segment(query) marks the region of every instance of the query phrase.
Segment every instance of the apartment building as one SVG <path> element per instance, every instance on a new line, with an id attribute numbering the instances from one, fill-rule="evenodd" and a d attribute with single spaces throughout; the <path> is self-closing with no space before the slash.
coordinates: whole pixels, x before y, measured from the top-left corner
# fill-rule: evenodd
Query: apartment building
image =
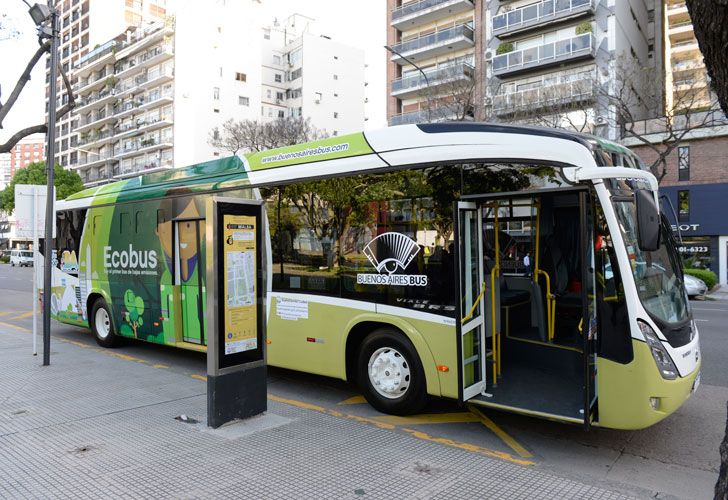
<path id="1" fill-rule="evenodd" d="M 11 149 L 10 153 L 9 175 L 11 179 L 17 170 L 27 167 L 30 163 L 45 162 L 45 136 L 42 134 L 33 134 L 22 139 Z"/>
<path id="2" fill-rule="evenodd" d="M 82 58 L 121 32 L 128 26 L 140 26 L 143 21 L 163 19 L 166 14 L 166 0 L 61 0 L 54 3 L 58 10 L 61 25 L 59 50 L 60 54 L 59 65 L 69 77 L 75 88 L 78 84 L 74 70 Z M 77 134 L 74 130 L 77 118 L 75 114 L 69 113 L 59 119 L 56 126 L 56 159 L 62 166 L 69 166 L 77 161 L 78 152 L 72 148 L 76 146 Z M 57 100 L 56 104 L 58 108 L 67 103 L 69 97 L 59 74 L 57 80 Z M 46 59 L 46 113 L 48 109 L 48 103 L 50 76 L 50 60 Z"/>
<path id="3" fill-rule="evenodd" d="M 457 94 L 473 91 L 478 100 L 482 98 L 483 72 L 482 53 L 484 34 L 482 23 L 483 0 L 388 0 L 387 44 L 389 48 L 387 70 L 387 116 L 390 125 L 394 125 L 460 117 L 474 118 L 478 106 L 470 106 L 469 102 L 455 104 Z"/>
<path id="4" fill-rule="evenodd" d="M 5 189 L 10 183 L 12 179 L 11 168 L 11 153 L 0 153 L 0 190 Z"/>
<path id="5" fill-rule="evenodd" d="M 556 126 L 572 127 L 614 139 L 620 137 L 615 111 L 596 89 L 610 89 L 621 76 L 619 59 L 632 61 L 640 67 L 660 68 L 661 58 L 659 30 L 661 6 L 652 0 L 548 0 L 537 2 L 531 0 L 489 1 L 487 29 L 489 33 L 485 59 L 490 61 L 488 87 L 490 114 L 499 120 L 508 121 L 512 119 L 529 121 L 529 117 L 547 118 L 555 112 L 562 115 L 549 122 Z M 637 116 L 650 110 L 634 110 Z"/>
<path id="6" fill-rule="evenodd" d="M 298 117 L 309 118 L 313 126 L 331 135 L 347 134 L 362 130 L 364 126 L 365 84 L 365 68 L 364 51 L 336 41 L 327 36 L 312 32 L 311 20 L 297 14 L 274 26 L 262 29 L 264 41 L 262 55 L 261 116 L 263 120 L 287 117 Z"/>
<path id="7" fill-rule="evenodd" d="M 695 110 L 708 108 L 711 104 L 711 94 L 707 72 L 703 62 L 703 58 L 693 31 L 692 23 L 684 0 L 666 0 L 664 11 L 664 26 L 663 37 L 665 50 L 664 65 L 666 90 L 665 94 L 667 110 L 679 112 L 688 108 Z"/>

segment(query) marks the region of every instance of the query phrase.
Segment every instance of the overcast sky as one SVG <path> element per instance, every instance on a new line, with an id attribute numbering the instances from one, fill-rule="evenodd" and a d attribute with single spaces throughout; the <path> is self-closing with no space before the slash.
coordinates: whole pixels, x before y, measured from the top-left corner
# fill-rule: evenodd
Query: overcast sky
<path id="1" fill-rule="evenodd" d="M 352 0 L 261 0 L 272 17 L 277 16 L 281 19 L 292 13 L 299 13 L 315 19 L 313 33 L 326 35 L 337 41 L 363 49 L 367 65 L 366 78 L 369 84 L 367 96 L 369 100 L 366 110 L 368 119 L 364 128 L 378 128 L 386 126 L 386 52 L 383 47 L 386 42 L 386 2 L 380 0 L 366 2 Z M 37 48 L 35 28 L 27 12 L 27 6 L 20 0 L 0 0 L 0 14 L 7 14 L 6 20 L 20 32 L 17 38 L 0 41 L 0 87 L 1 91 L 0 102 L 6 100 L 29 59 Z M 6 118 L 0 131 L 0 142 L 4 142 L 11 135 L 23 127 L 44 122 L 44 60 L 40 61 L 32 75 L 31 79 L 14 107 Z"/>

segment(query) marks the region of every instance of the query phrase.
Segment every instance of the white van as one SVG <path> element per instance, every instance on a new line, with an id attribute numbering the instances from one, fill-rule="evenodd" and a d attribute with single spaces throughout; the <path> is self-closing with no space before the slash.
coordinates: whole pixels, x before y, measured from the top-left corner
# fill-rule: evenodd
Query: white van
<path id="1" fill-rule="evenodd" d="M 10 263 L 12 267 L 16 265 L 21 266 L 33 266 L 33 252 L 29 250 L 12 250 L 11 252 Z"/>

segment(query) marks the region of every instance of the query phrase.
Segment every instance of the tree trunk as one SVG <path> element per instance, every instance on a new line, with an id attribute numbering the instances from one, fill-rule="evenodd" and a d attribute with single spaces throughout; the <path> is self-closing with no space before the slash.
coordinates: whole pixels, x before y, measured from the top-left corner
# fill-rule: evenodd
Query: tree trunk
<path id="1" fill-rule="evenodd" d="M 721 459 L 721 463 L 718 482 L 716 483 L 714 500 L 728 500 L 728 420 L 727 418 L 726 427 L 726 432 L 723 440 L 719 448 L 719 451 Z"/>
<path id="2" fill-rule="evenodd" d="M 687 6 L 693 24 L 694 32 L 699 44 L 700 49 L 703 55 L 708 74 L 711 79 L 711 84 L 718 97 L 723 112 L 728 116 L 728 31 L 725 27 L 728 23 L 728 0 L 687 0 Z"/>

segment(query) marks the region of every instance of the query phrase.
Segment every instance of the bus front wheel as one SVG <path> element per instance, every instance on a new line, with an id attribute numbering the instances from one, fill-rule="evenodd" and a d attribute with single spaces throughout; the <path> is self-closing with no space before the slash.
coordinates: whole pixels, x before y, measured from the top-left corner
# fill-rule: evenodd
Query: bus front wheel
<path id="1" fill-rule="evenodd" d="M 397 415 L 408 415 L 420 411 L 427 401 L 424 371 L 414 346 L 401 334 L 388 328 L 376 330 L 367 336 L 362 343 L 358 360 L 358 380 L 367 401 L 376 409 L 385 413 Z"/>
<path id="2" fill-rule="evenodd" d="M 117 345 L 118 339 L 114 331 L 110 310 L 104 299 L 99 298 L 94 302 L 90 316 L 91 328 L 98 344 L 103 347 L 113 347 Z"/>

